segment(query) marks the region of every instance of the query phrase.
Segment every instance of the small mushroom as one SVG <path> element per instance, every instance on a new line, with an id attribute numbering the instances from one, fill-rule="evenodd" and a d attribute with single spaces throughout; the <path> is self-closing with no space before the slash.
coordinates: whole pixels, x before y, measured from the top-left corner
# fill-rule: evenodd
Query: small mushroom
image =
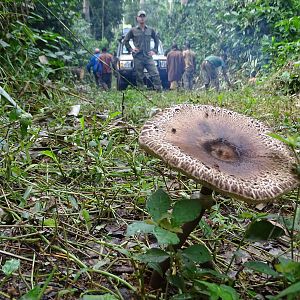
<path id="1" fill-rule="evenodd" d="M 184 243 L 188 236 L 198 224 L 205 210 L 212 205 L 211 195 L 213 190 L 250 203 L 258 203 L 271 201 L 287 192 L 292 190 L 299 185 L 299 179 L 293 170 L 296 161 L 287 146 L 281 142 L 269 136 L 270 130 L 262 123 L 252 118 L 226 109 L 205 105 L 197 105 L 183 104 L 171 107 L 156 115 L 144 124 L 140 134 L 139 141 L 141 147 L 151 154 L 160 158 L 171 167 L 176 169 L 203 185 L 201 192 L 202 211 L 195 221 L 184 224 L 183 233 L 179 235 L 180 242 L 174 249 L 179 249 Z M 154 271 L 150 284 L 155 288 L 160 287 L 163 281 L 160 275 Z M 170 263 L 165 262 L 160 265 L 164 273 L 168 268 Z"/>

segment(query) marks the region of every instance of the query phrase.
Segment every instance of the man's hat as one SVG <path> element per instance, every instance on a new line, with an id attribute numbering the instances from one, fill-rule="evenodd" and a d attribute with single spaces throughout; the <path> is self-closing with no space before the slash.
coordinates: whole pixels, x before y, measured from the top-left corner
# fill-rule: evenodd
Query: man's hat
<path id="1" fill-rule="evenodd" d="M 142 10 L 140 10 L 137 15 L 139 17 L 142 15 L 146 16 L 146 12 Z"/>

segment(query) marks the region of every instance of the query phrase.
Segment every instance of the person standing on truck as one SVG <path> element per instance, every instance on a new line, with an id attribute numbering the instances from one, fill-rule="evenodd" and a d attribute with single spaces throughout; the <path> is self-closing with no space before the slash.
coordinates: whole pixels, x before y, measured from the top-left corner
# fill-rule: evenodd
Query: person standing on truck
<path id="1" fill-rule="evenodd" d="M 138 25 L 135 27 L 131 28 L 125 37 L 123 43 L 129 52 L 132 53 L 136 75 L 136 81 L 139 88 L 144 88 L 144 69 L 147 70 L 151 78 L 155 90 L 160 91 L 162 90 L 162 87 L 160 78 L 159 73 L 155 64 L 152 56 L 158 52 L 159 40 L 158 36 L 154 29 L 146 25 L 146 12 L 142 10 L 138 12 L 136 19 L 137 19 Z M 154 41 L 154 47 L 152 50 L 150 44 L 152 38 Z M 134 47 L 131 47 L 130 40 L 133 40 Z"/>

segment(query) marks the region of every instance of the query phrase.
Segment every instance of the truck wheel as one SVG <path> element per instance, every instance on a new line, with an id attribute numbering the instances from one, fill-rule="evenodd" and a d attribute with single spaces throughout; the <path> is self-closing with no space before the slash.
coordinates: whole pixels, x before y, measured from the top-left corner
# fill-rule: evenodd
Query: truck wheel
<path id="1" fill-rule="evenodd" d="M 162 80 L 162 85 L 163 89 L 169 89 L 170 85 L 170 83 L 166 80 Z"/>
<path id="2" fill-rule="evenodd" d="M 122 91 L 120 90 L 124 90 L 126 89 L 128 84 L 127 83 L 120 75 L 121 74 L 118 74 L 117 79 L 117 90 Z"/>

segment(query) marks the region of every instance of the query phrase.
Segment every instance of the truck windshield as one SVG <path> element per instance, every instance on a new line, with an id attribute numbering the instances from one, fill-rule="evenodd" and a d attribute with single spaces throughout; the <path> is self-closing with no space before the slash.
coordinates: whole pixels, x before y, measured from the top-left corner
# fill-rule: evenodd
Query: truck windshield
<path id="1" fill-rule="evenodd" d="M 158 55 L 164 55 L 163 47 L 161 42 L 159 42 L 158 51 Z M 124 45 L 123 44 L 122 50 L 122 54 L 129 54 L 129 53 Z M 154 41 L 155 40 L 151 39 L 150 44 L 151 48 L 154 48 Z M 131 42 L 129 42 L 132 48 L 133 47 L 134 47 L 132 40 L 129 41 Z"/>

